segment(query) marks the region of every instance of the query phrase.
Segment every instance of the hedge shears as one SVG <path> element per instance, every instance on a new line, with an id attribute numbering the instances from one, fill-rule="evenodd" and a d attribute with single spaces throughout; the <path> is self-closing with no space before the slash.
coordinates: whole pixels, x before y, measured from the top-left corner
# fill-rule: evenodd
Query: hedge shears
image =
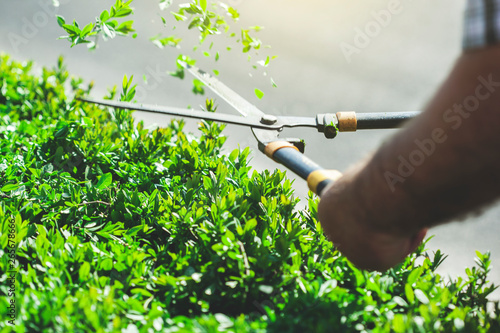
<path id="1" fill-rule="evenodd" d="M 351 132 L 364 129 L 385 129 L 398 127 L 404 122 L 417 116 L 420 112 L 357 113 L 350 111 L 333 113 L 319 114 L 313 117 L 279 116 L 267 114 L 260 110 L 210 74 L 190 65 L 183 64 L 188 71 L 241 114 L 241 116 L 187 109 L 99 99 L 83 98 L 77 98 L 81 101 L 111 107 L 183 117 L 200 119 L 250 127 L 252 132 L 258 143 L 259 150 L 275 161 L 282 164 L 302 178 L 307 181 L 310 190 L 319 195 L 332 182 L 340 177 L 341 173 L 335 170 L 326 170 L 308 158 L 304 154 L 304 141 L 299 139 L 279 139 L 279 134 L 284 128 L 303 127 L 315 128 L 329 139 L 335 138 L 338 132 Z"/>

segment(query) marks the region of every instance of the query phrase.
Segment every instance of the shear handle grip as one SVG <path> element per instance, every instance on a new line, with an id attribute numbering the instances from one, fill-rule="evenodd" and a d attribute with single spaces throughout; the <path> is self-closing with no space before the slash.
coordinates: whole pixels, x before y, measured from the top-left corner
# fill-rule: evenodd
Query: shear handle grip
<path id="1" fill-rule="evenodd" d="M 335 170 L 326 170 L 314 162 L 298 151 L 298 149 L 290 143 L 285 141 L 275 141 L 266 145 L 265 150 L 266 155 L 276 161 L 282 164 L 302 178 L 307 181 L 309 189 L 317 195 L 321 195 L 322 191 L 332 182 L 341 177 L 341 173 Z"/>
<path id="2" fill-rule="evenodd" d="M 411 111 L 405 112 L 398 112 L 376 113 L 357 113 L 357 129 L 387 129 L 401 127 L 405 122 L 414 118 L 418 116 L 421 112 Z"/>
<path id="3" fill-rule="evenodd" d="M 416 117 L 421 113 L 419 112 L 397 112 L 375 113 L 358 113 L 347 111 L 345 112 L 340 112 L 336 113 L 338 124 L 338 130 L 341 132 L 351 132 L 363 129 L 388 129 L 400 127 L 403 123 Z"/>

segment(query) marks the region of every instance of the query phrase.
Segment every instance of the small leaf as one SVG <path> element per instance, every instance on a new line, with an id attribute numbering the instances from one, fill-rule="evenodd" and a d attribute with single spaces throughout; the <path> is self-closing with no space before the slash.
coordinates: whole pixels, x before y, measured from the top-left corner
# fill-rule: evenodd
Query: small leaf
<path id="1" fill-rule="evenodd" d="M 79 271 L 79 277 L 80 281 L 87 281 L 90 271 L 90 265 L 88 262 L 84 262 L 80 268 Z"/>
<path id="2" fill-rule="evenodd" d="M 128 16 L 131 12 L 132 14 L 132 9 L 128 8 L 122 8 L 115 12 L 114 18 L 115 17 L 121 17 Z"/>
<path id="3" fill-rule="evenodd" d="M 420 267 L 413 270 L 408 277 L 407 282 L 407 283 L 411 284 L 415 283 L 418 278 L 419 278 L 423 271 L 423 269 L 424 268 Z"/>
<path id="4" fill-rule="evenodd" d="M 80 34 L 80 35 L 83 39 L 85 37 L 92 31 L 93 27 L 93 23 L 90 23 L 86 25 L 82 30 Z"/>
<path id="5" fill-rule="evenodd" d="M 108 271 L 112 269 L 113 265 L 113 263 L 112 259 L 108 258 L 107 258 L 103 260 L 100 265 L 101 269 Z"/>
<path id="6" fill-rule="evenodd" d="M 187 20 L 187 17 L 181 14 L 175 12 L 171 12 L 174 16 L 174 18 L 178 21 L 183 21 Z"/>
<path id="7" fill-rule="evenodd" d="M 106 10 L 102 12 L 100 16 L 100 20 L 103 21 L 105 21 L 109 19 L 109 12 Z"/>
<path id="8" fill-rule="evenodd" d="M 191 274 L 191 278 L 197 283 L 201 282 L 201 281 L 203 274 L 202 274 L 198 272 Z"/>
<path id="9" fill-rule="evenodd" d="M 205 0 L 201 0 L 199 1 L 201 9 L 205 12 L 207 9 L 207 1 Z"/>
<path id="10" fill-rule="evenodd" d="M 257 225 L 257 221 L 256 219 L 252 219 L 248 221 L 245 224 L 244 230 L 247 231 L 253 230 Z"/>
<path id="11" fill-rule="evenodd" d="M 406 332 L 406 327 L 404 319 L 404 317 L 402 314 L 399 314 L 395 315 L 392 323 L 394 331 L 395 332 L 400 333 L 402 333 Z"/>
<path id="12" fill-rule="evenodd" d="M 273 291 L 273 287 L 268 285 L 261 285 L 257 288 L 262 292 L 267 294 L 271 294 Z"/>
<path id="13" fill-rule="evenodd" d="M 134 294 L 139 294 L 143 296 L 149 297 L 153 295 L 148 291 L 142 288 L 133 288 L 132 290 L 131 288 L 131 293 Z M 142 315 L 141 318 L 142 320 Z"/>
<path id="14" fill-rule="evenodd" d="M 265 93 L 260 90 L 256 88 L 255 89 L 255 94 L 257 98 L 262 99 L 264 95 L 264 94 Z"/>
<path id="15" fill-rule="evenodd" d="M 238 283 L 237 281 L 227 281 L 225 284 L 229 287 L 233 289 L 237 287 Z"/>
<path id="16" fill-rule="evenodd" d="M 455 318 L 454 320 L 454 324 L 455 328 L 459 331 L 463 329 L 464 329 L 465 325 L 465 324 L 463 320 L 459 318 Z"/>
<path id="17" fill-rule="evenodd" d="M 18 184 L 7 184 L 5 185 L 1 188 L 2 193 L 3 192 L 7 192 L 12 191 L 18 189 L 20 185 Z"/>
<path id="18" fill-rule="evenodd" d="M 168 8 L 172 3 L 173 0 L 161 0 L 159 4 L 159 6 L 160 10 L 164 10 Z"/>
<path id="19" fill-rule="evenodd" d="M 96 188 L 99 190 L 103 190 L 111 185 L 112 181 L 112 174 L 110 173 L 106 173 L 100 177 L 98 183 L 96 184 Z"/>
<path id="20" fill-rule="evenodd" d="M 397 304 L 400 306 L 405 307 L 409 306 L 408 305 L 408 303 L 402 298 L 398 296 L 395 296 L 392 300 Z"/>
<path id="21" fill-rule="evenodd" d="M 415 289 L 414 292 L 415 297 L 422 303 L 425 304 L 429 304 L 429 300 L 428 298 L 423 291 L 419 289 Z"/>
<path id="22" fill-rule="evenodd" d="M 276 88 L 277 86 L 277 85 L 273 79 L 273 78 L 270 79 L 272 86 Z"/>
<path id="23" fill-rule="evenodd" d="M 231 318 L 221 313 L 216 313 L 214 316 L 217 321 L 221 324 L 221 327 L 226 328 L 232 327 L 233 325 Z"/>
<path id="24" fill-rule="evenodd" d="M 57 21 L 59 26 L 62 27 L 64 26 L 66 22 L 65 23 L 65 19 L 61 16 L 57 15 Z"/>
<path id="25" fill-rule="evenodd" d="M 414 303 L 415 297 L 415 295 L 413 290 L 410 284 L 406 284 L 405 287 L 405 293 L 406 297 L 410 304 L 413 303 Z"/>
<path id="26" fill-rule="evenodd" d="M 113 38 L 116 36 L 116 32 L 114 28 L 111 25 L 107 24 L 103 24 L 103 29 L 105 36 L 112 39 Z"/>
<path id="27" fill-rule="evenodd" d="M 234 162 L 238 156 L 239 155 L 239 151 L 238 149 L 234 149 L 229 155 L 228 157 L 230 161 Z"/>

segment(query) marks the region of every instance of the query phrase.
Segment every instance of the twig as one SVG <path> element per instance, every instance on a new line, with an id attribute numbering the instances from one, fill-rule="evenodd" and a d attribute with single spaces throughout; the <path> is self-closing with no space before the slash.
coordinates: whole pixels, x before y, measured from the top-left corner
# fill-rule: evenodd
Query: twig
<path id="1" fill-rule="evenodd" d="M 239 246 L 243 256 L 244 261 L 245 273 L 247 276 L 250 275 L 250 267 L 248 259 L 243 243 L 240 241 L 238 241 Z"/>
<path id="2" fill-rule="evenodd" d="M 111 204 L 107 202 L 96 200 L 97 201 L 93 201 L 81 203 L 76 206 L 82 206 L 92 204 L 101 203 L 99 204 L 104 204 L 108 206 L 112 205 Z"/>

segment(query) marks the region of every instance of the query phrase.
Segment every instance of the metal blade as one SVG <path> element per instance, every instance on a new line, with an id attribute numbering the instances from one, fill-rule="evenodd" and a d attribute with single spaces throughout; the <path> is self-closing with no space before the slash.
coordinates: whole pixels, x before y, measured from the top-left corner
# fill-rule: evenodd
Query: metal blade
<path id="1" fill-rule="evenodd" d="M 181 64 L 195 77 L 209 87 L 212 91 L 218 95 L 245 117 L 249 116 L 253 116 L 261 118 L 266 115 L 266 114 L 228 87 L 221 82 L 219 80 L 208 73 L 201 70 L 196 67 L 183 63 Z"/>
<path id="2" fill-rule="evenodd" d="M 153 113 L 165 114 L 167 115 L 185 117 L 225 123 L 270 130 L 280 130 L 283 126 L 280 124 L 275 124 L 267 125 L 260 122 L 260 118 L 251 117 L 245 118 L 240 116 L 234 115 L 217 113 L 195 110 L 170 107 L 141 104 L 108 100 L 84 98 L 78 98 L 78 100 L 89 103 L 97 104 L 106 106 Z"/>

